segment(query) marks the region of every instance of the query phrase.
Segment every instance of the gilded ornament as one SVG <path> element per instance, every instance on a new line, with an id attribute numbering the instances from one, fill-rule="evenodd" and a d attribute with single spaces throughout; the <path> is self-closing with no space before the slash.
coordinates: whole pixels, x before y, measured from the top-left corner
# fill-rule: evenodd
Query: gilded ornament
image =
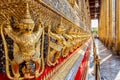
<path id="1" fill-rule="evenodd" d="M 3 30 L 4 28 L 6 35 L 8 35 L 14 42 L 13 47 L 14 45 L 13 51 L 13 55 L 14 59 L 12 60 L 10 64 L 11 64 L 12 72 L 14 76 L 14 78 L 12 77 L 8 77 L 11 79 L 15 79 L 16 80 L 21 79 L 21 74 L 20 76 L 19 70 L 20 64 L 24 62 L 26 63 L 22 69 L 22 73 L 24 74 L 24 78 L 28 78 L 32 77 L 29 75 L 32 73 L 30 65 L 30 61 L 34 62 L 35 66 L 34 74 L 35 76 L 33 77 L 38 77 L 42 72 L 44 68 L 43 53 L 40 53 L 40 38 L 43 34 L 43 27 L 41 23 L 40 23 L 37 25 L 36 26 L 30 15 L 29 8 L 28 4 L 26 4 L 26 11 L 24 15 L 23 19 L 21 19 L 20 23 L 19 23 L 16 25 L 17 26 L 11 25 L 10 21 L 6 21 L 1 27 L 4 27 L 1 31 L 3 41 L 5 48 L 4 46 L 5 50 L 5 54 L 8 54 L 6 43 L 4 40 L 4 37 Z M 9 68 L 8 55 L 6 55 L 6 65 L 8 69 L 6 69 L 7 73 L 7 74 L 11 74 L 9 72 Z M 34 29 L 36 27 L 38 28 L 35 32 Z M 40 68 L 42 68 L 42 69 L 39 73 Z M 13 27 L 13 26 L 14 26 L 14 30 Z"/>

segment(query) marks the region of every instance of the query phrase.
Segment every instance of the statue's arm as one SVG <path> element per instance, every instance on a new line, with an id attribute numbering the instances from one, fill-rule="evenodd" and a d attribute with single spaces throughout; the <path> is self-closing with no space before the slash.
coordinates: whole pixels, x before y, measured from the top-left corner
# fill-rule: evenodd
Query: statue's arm
<path id="1" fill-rule="evenodd" d="M 62 39 L 57 35 L 55 34 L 50 31 L 49 33 L 52 38 L 57 39 Z"/>
<path id="2" fill-rule="evenodd" d="M 6 34 L 12 39 L 15 41 L 18 40 L 17 36 L 14 31 L 10 25 L 7 25 L 4 29 Z"/>
<path id="3" fill-rule="evenodd" d="M 71 36 L 67 34 L 63 34 L 63 36 L 64 36 L 68 39 L 72 40 L 72 37 Z"/>
<path id="4" fill-rule="evenodd" d="M 36 38 L 35 37 L 35 41 L 38 41 L 40 38 L 43 32 L 43 26 L 42 28 L 40 24 L 38 27 L 38 30 L 33 33 Z"/>
<path id="5" fill-rule="evenodd" d="M 69 36 L 67 34 L 63 34 L 64 37 L 68 39 L 69 39 Z"/>

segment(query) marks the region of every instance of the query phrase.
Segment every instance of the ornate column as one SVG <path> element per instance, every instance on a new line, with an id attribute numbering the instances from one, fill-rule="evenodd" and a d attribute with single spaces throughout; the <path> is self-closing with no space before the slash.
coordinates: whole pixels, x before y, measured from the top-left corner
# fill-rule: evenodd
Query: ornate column
<path id="1" fill-rule="evenodd" d="M 104 19 L 105 21 L 104 16 L 104 1 L 102 0 L 101 3 L 100 18 L 99 19 L 99 36 L 102 41 L 104 41 Z"/>
<path id="2" fill-rule="evenodd" d="M 105 16 L 106 18 L 106 13 L 105 6 L 106 8 L 105 0 L 102 1 L 103 9 L 102 7 L 103 11 L 103 16 L 101 16 L 102 18 L 102 22 L 103 26 L 102 24 L 103 29 L 102 33 L 103 39 L 104 44 L 105 42 L 105 37 L 106 39 L 105 35 L 106 29 L 105 25 L 106 21 Z"/>
<path id="3" fill-rule="evenodd" d="M 101 17 L 99 17 L 98 28 L 98 34 L 100 41 L 101 39 Z M 101 13 L 101 12 L 100 11 L 100 13 Z M 101 16 L 101 15 L 100 14 L 100 16 Z"/>
<path id="4" fill-rule="evenodd" d="M 104 16 L 104 1 L 102 0 L 101 3 L 101 14 L 100 18 L 101 22 L 101 40 L 104 41 L 104 21 L 105 23 L 104 19 L 105 21 Z"/>
<path id="5" fill-rule="evenodd" d="M 100 16 L 103 16 L 103 9 L 102 4 L 100 10 L 100 15 L 98 25 L 99 23 L 98 28 L 98 35 L 100 40 L 102 40 L 102 36 L 103 38 L 102 33 L 103 29 L 101 28 L 103 28 L 102 23 L 102 17 Z"/>
<path id="6" fill-rule="evenodd" d="M 110 16 L 109 21 L 109 43 L 108 47 L 111 48 L 112 48 L 112 24 L 113 26 L 112 19 L 112 0 L 110 0 L 109 6 L 110 4 L 109 9 L 110 11 L 109 12 Z"/>
<path id="7" fill-rule="evenodd" d="M 109 1 L 110 0 L 105 0 L 105 5 L 104 3 L 105 7 L 104 6 L 105 10 L 105 36 L 104 34 L 105 38 L 105 45 L 107 46 L 108 45 L 108 41 L 109 33 L 108 34 L 109 30 L 109 3 L 108 5 Z"/>
<path id="8" fill-rule="evenodd" d="M 120 27 L 119 29 L 120 25 L 120 1 L 118 0 L 116 0 L 116 40 L 115 41 L 116 47 L 115 47 L 117 52 L 119 52 L 120 42 L 120 32 L 119 34 L 120 30 Z"/>

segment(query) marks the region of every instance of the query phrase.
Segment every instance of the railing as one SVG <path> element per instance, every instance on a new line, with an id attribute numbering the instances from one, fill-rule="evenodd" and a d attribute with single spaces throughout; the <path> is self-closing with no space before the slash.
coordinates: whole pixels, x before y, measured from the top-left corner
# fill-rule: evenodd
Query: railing
<path id="1" fill-rule="evenodd" d="M 100 65 L 98 56 L 96 50 L 96 48 L 94 40 L 93 41 L 93 46 L 94 58 L 94 68 L 95 80 L 101 80 L 100 75 Z"/>

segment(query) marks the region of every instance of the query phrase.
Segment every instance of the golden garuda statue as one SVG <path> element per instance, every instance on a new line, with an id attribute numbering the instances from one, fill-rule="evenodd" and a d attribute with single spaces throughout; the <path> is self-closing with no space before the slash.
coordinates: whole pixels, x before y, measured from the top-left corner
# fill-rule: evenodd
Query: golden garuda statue
<path id="1" fill-rule="evenodd" d="M 28 3 L 26 3 L 26 8 L 24 16 L 20 21 L 19 23 L 15 24 L 16 23 L 12 24 L 11 25 L 10 21 L 5 21 L 1 26 L 1 34 L 4 46 L 6 62 L 6 70 L 7 76 L 11 79 L 17 80 L 27 78 L 32 78 L 37 77 L 41 74 L 44 69 L 43 51 L 44 34 L 44 29 L 41 23 L 35 24 L 35 23 L 32 19 L 30 14 L 29 9 Z M 14 41 L 13 46 L 14 46 L 13 49 L 13 56 L 14 58 L 11 62 L 8 56 L 9 53 L 8 52 L 7 45 L 4 35 L 7 35 Z M 21 63 L 25 63 L 21 70 L 23 75 L 24 75 L 23 78 L 19 72 L 20 70 L 20 65 Z M 11 65 L 13 76 L 9 75 L 11 74 L 10 72 L 9 65 Z M 31 64 L 30 66 L 31 62 L 35 65 L 34 69 L 32 69 Z M 40 38 L 42 38 L 41 41 L 40 43 Z M 32 76 L 30 75 L 33 74 Z M 42 44 L 42 48 L 41 46 Z M 35 29 L 36 28 L 38 29 Z"/>
<path id="2" fill-rule="evenodd" d="M 67 42 L 64 36 L 63 36 L 65 29 L 62 24 L 62 23 L 61 21 L 58 25 L 58 27 L 57 25 L 53 33 L 51 30 L 51 25 L 49 25 L 48 32 L 48 37 L 49 35 L 48 40 L 49 41 L 48 44 L 49 42 L 48 48 L 47 61 L 47 65 L 50 66 L 55 66 L 58 62 L 58 60 L 61 56 L 61 54 L 67 56 L 63 53 L 65 53 L 65 49 L 66 49 Z M 56 42 L 54 42 L 51 40 L 49 39 L 52 39 Z"/>

